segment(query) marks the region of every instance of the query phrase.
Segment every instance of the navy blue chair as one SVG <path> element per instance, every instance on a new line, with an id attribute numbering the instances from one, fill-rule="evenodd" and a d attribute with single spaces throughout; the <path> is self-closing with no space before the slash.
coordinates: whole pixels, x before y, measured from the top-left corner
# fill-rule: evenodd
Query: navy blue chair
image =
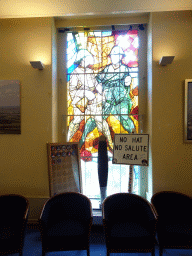
<path id="1" fill-rule="evenodd" d="M 40 223 L 40 227 L 42 243 L 42 255 L 45 255 L 46 252 L 61 251 L 83 250 L 87 250 L 87 256 L 90 254 L 89 245 L 90 234 L 92 222 L 92 212 L 91 201 L 87 197 L 80 193 L 74 192 L 67 192 L 56 195 L 51 198 L 46 202 L 42 211 L 39 223 Z"/>
<path id="2" fill-rule="evenodd" d="M 0 255 L 3 255 L 15 253 L 19 253 L 20 256 L 22 256 L 24 241 L 27 225 L 29 209 L 29 200 L 24 197 L 20 195 L 11 194 L 9 195 L 1 195 L 0 198 L 0 209 L 1 207 L 0 216 Z"/>
<path id="3" fill-rule="evenodd" d="M 157 236 L 160 249 L 160 256 L 163 254 L 163 249 L 177 249 L 175 248 L 182 249 L 188 249 L 192 248 L 192 198 L 182 193 L 171 191 L 162 191 L 157 193 L 152 196 L 151 201 L 155 208 L 159 216 L 157 226 Z"/>
<path id="4" fill-rule="evenodd" d="M 155 256 L 155 233 L 157 218 L 158 217 L 155 210 L 151 204 L 146 200 L 140 196 L 132 194 L 126 193 L 118 193 L 110 196 L 105 199 L 102 206 L 102 210 L 104 229 L 106 242 L 107 252 L 107 256 L 111 253 L 122 253 L 127 252 L 131 253 L 142 252 L 150 252 Z"/>

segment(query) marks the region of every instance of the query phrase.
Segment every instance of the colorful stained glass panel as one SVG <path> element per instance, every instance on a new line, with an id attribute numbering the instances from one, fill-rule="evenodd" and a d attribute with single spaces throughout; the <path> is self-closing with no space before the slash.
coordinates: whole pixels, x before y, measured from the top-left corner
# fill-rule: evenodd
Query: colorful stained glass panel
<path id="1" fill-rule="evenodd" d="M 98 148 L 98 139 L 101 134 L 105 135 L 107 139 L 109 152 L 113 151 L 113 139 L 115 133 L 131 133 L 133 128 L 138 130 L 138 53 L 139 43 L 137 30 L 130 30 L 128 31 L 107 31 L 71 32 L 67 33 L 67 70 L 68 92 L 68 141 L 73 142 L 79 141 L 80 145 L 80 150 L 81 156 L 84 161 L 91 161 L 92 157 L 97 154 Z"/>

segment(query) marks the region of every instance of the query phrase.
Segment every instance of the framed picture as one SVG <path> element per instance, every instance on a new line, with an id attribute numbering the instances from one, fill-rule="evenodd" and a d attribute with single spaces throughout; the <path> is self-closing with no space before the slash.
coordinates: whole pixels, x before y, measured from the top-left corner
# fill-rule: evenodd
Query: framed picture
<path id="1" fill-rule="evenodd" d="M 20 82 L 17 80 L 0 80 L 0 134 L 21 134 L 21 123 L 20 104 Z"/>
<path id="2" fill-rule="evenodd" d="M 192 79 L 185 79 L 185 98 L 184 115 L 184 142 L 188 143 L 192 143 Z"/>

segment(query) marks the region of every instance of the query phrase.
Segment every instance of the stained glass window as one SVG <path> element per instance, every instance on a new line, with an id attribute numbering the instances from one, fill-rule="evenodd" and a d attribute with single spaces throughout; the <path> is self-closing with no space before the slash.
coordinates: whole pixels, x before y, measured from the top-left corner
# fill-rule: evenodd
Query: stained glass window
<path id="1" fill-rule="evenodd" d="M 131 29 L 127 31 L 94 31 L 72 32 L 67 32 L 67 85 L 68 91 L 67 122 L 68 131 L 67 136 L 68 141 L 75 142 L 79 142 L 80 148 L 80 153 L 82 161 L 82 168 L 86 169 L 86 165 L 93 169 L 93 164 L 97 163 L 98 143 L 98 138 L 103 134 L 107 138 L 108 146 L 108 156 L 112 158 L 114 133 L 131 133 L 133 128 L 138 132 L 138 52 L 139 46 L 138 33 L 138 29 Z M 118 168 L 114 166 L 110 168 Z M 121 172 L 125 172 L 124 168 Z"/>

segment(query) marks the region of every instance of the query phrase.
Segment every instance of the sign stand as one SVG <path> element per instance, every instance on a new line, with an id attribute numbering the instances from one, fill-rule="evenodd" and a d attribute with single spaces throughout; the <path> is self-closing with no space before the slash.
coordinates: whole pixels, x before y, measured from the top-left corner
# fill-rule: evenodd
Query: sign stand
<path id="1" fill-rule="evenodd" d="M 130 165 L 129 174 L 129 179 L 128 188 L 128 192 L 131 193 L 133 192 L 133 177 L 134 165 Z M 132 131 L 132 134 L 134 134 L 134 128 Z"/>
<path id="2" fill-rule="evenodd" d="M 133 174 L 134 166 L 132 165 L 130 165 L 129 174 L 129 181 L 128 192 L 131 193 L 132 193 L 133 189 Z"/>

